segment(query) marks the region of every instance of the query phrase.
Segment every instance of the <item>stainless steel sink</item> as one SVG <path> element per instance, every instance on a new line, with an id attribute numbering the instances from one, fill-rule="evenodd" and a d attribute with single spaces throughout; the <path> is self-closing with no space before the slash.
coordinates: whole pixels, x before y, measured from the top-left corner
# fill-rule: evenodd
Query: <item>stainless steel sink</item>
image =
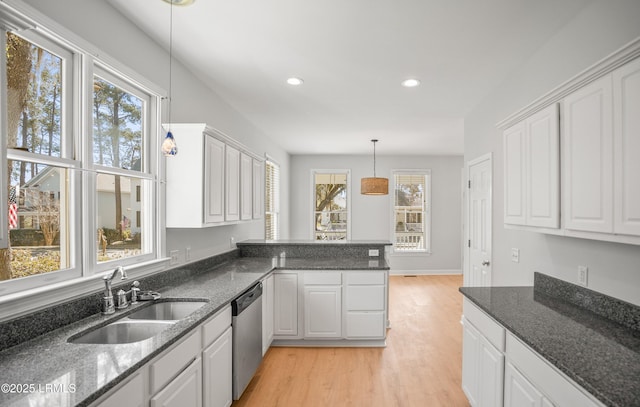
<path id="1" fill-rule="evenodd" d="M 157 321 L 161 320 L 168 321 L 176 321 L 184 318 L 206 304 L 206 302 L 202 302 L 188 301 L 186 302 L 172 301 L 164 302 L 155 303 L 147 307 L 142 308 L 129 315 L 128 318 L 132 320 L 150 320 Z"/>
<path id="2" fill-rule="evenodd" d="M 156 335 L 171 326 L 175 321 L 138 321 L 123 319 L 89 332 L 69 341 L 73 343 L 86 344 L 122 344 L 136 342 L 144 340 Z"/>

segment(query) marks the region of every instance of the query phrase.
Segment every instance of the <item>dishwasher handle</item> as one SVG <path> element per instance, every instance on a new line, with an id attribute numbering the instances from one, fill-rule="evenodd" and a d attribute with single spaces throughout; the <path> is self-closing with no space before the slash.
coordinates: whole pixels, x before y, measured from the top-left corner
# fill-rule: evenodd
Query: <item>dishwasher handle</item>
<path id="1" fill-rule="evenodd" d="M 232 301 L 232 315 L 235 316 L 239 315 L 241 313 L 253 303 L 261 298 L 263 290 L 263 286 L 261 282 L 259 282 L 238 297 Z"/>

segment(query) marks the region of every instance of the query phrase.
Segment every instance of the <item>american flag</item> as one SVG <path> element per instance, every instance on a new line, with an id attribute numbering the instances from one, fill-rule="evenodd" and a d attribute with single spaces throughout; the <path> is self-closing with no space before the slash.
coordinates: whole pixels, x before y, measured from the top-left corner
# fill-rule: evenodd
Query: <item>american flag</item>
<path id="1" fill-rule="evenodd" d="M 17 228 L 18 224 L 18 214 L 17 195 L 16 191 L 18 187 L 10 187 L 9 192 L 9 199 L 8 204 L 9 208 L 8 217 L 9 229 L 13 229 Z"/>

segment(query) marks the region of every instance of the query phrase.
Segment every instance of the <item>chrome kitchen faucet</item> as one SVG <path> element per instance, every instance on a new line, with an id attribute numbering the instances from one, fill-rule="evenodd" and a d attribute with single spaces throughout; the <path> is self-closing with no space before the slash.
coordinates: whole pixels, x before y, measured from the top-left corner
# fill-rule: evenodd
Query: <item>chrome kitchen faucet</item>
<path id="1" fill-rule="evenodd" d="M 102 305 L 102 314 L 107 315 L 115 313 L 114 300 L 112 290 L 112 281 L 115 276 L 120 272 L 121 280 L 127 279 L 127 274 L 122 266 L 118 266 L 112 273 L 107 273 L 103 278 L 105 285 L 105 294 L 103 298 Z M 123 308 L 127 306 L 125 305 Z"/>

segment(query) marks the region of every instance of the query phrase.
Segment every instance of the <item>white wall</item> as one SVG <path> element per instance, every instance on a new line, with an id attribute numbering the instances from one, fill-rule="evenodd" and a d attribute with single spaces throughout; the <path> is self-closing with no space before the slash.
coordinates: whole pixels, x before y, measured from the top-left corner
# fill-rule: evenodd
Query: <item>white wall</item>
<path id="1" fill-rule="evenodd" d="M 635 304 L 640 304 L 640 246 L 635 246 L 545 235 L 532 232 L 505 230 L 503 226 L 503 182 L 502 137 L 495 124 L 640 35 L 640 0 L 608 0 L 594 2 L 581 12 L 542 47 L 519 69 L 515 72 L 491 95 L 465 118 L 465 162 L 488 152 L 493 152 L 494 161 L 493 226 L 493 285 L 532 285 L 534 271 L 539 271 L 573 283 L 577 282 L 577 265 L 589 266 L 589 288 L 608 294 Z M 520 249 L 520 264 L 509 261 L 511 247 Z"/>
<path id="2" fill-rule="evenodd" d="M 29 5 L 84 39 L 108 55 L 149 80 L 161 86 L 168 87 L 168 54 L 161 47 L 103 0 L 58 0 L 54 1 L 26 0 Z M 224 101 L 178 62 L 174 60 L 172 79 L 172 122 L 205 122 L 244 144 L 252 151 L 260 155 L 267 153 L 280 164 L 282 181 L 281 186 L 281 236 L 286 239 L 289 230 L 288 213 L 288 189 L 289 155 L 281 148 Z M 184 262 L 185 247 L 191 247 L 191 261 L 229 250 L 232 236 L 236 241 L 264 237 L 264 220 L 234 225 L 196 230 L 172 229 L 167 230 L 167 251 L 180 250 L 180 261 Z M 180 134 L 174 134 L 179 149 L 180 143 Z"/>
<path id="3" fill-rule="evenodd" d="M 376 155 L 376 176 L 391 177 L 391 170 L 410 169 L 430 169 L 432 184 L 432 255 L 390 255 L 389 262 L 393 272 L 426 273 L 461 273 L 461 170 L 463 166 L 462 156 L 384 156 Z M 382 196 L 365 196 L 360 194 L 360 178 L 373 176 L 373 157 L 368 155 L 357 156 L 349 155 L 293 155 L 291 159 L 290 187 L 292 192 L 290 205 L 291 211 L 291 239 L 308 239 L 312 237 L 312 213 L 313 209 L 311 175 L 311 169 L 349 169 L 351 173 L 351 240 L 392 240 L 391 216 L 392 212 L 392 195 Z M 378 149 L 383 149 L 383 139 Z"/>

